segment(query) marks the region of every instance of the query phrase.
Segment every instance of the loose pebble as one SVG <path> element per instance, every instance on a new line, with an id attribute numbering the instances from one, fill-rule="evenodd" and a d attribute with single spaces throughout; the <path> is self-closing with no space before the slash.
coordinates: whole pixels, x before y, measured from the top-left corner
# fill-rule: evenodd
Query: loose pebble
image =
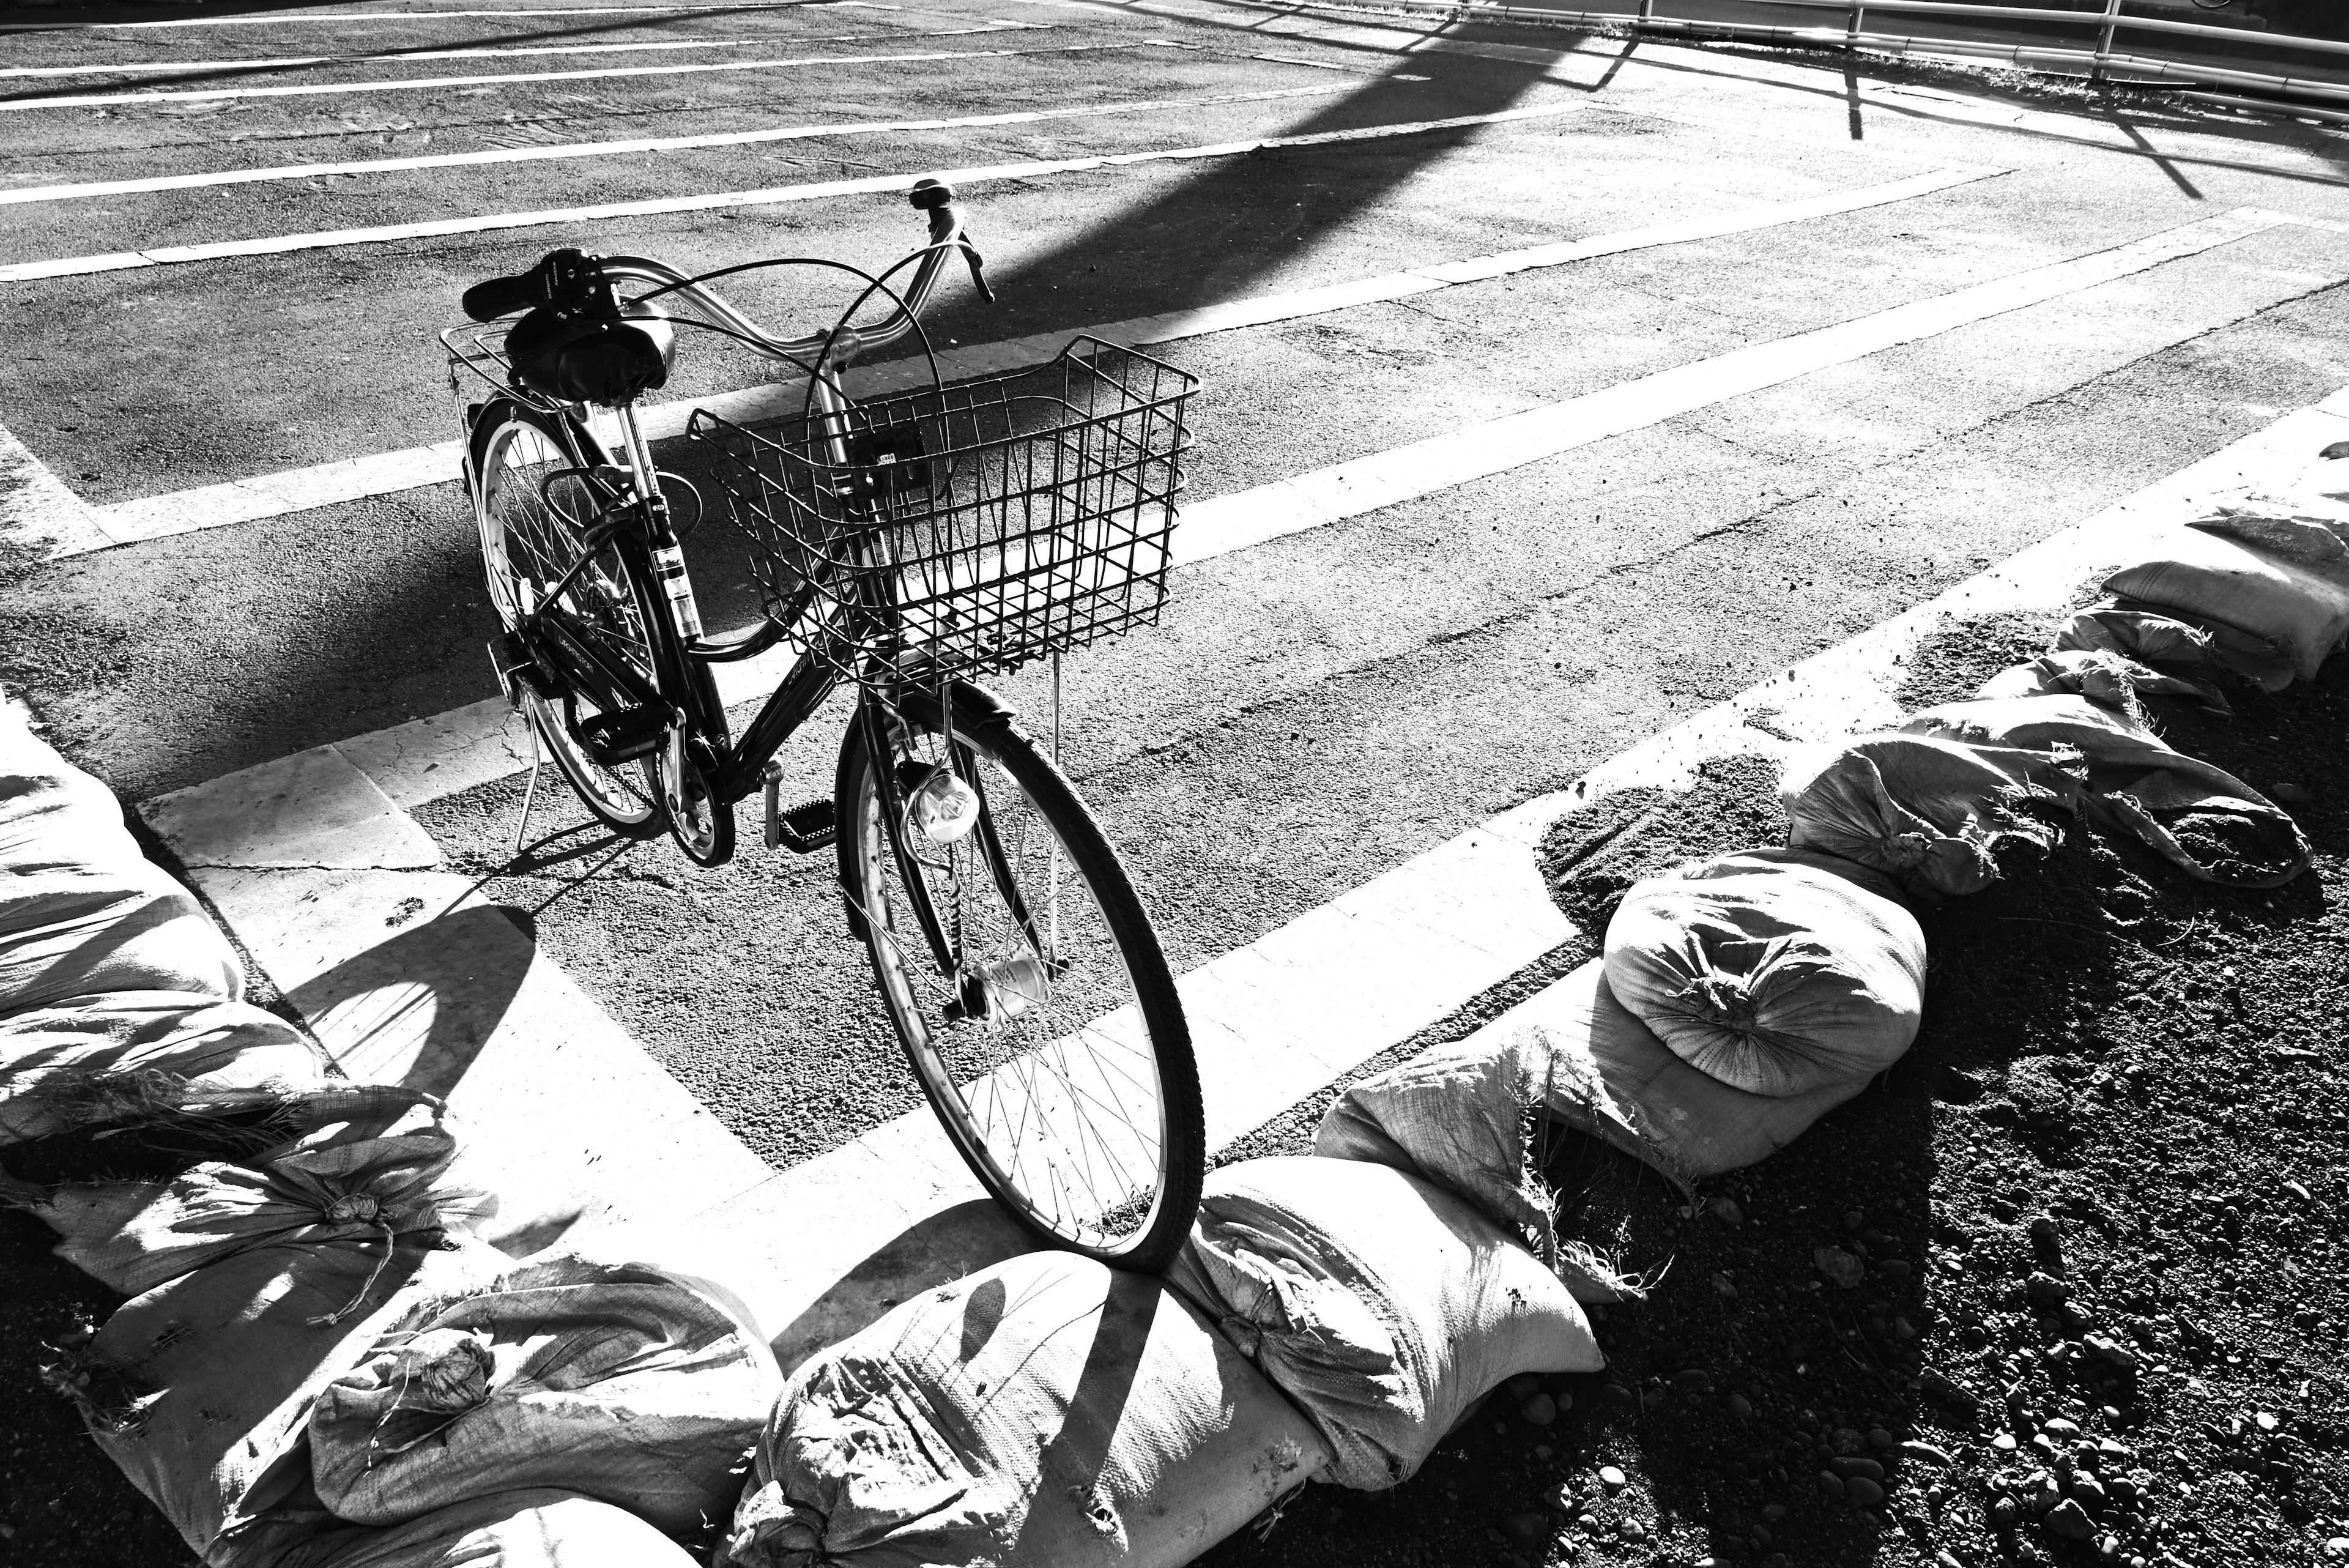
<path id="1" fill-rule="evenodd" d="M 1557 1419 L 1557 1410 L 1555 1399 L 1547 1392 L 1536 1394 L 1521 1407 L 1521 1413 L 1526 1421 L 1535 1425 L 1547 1427 Z"/>
<path id="2" fill-rule="evenodd" d="M 1601 1484 L 1610 1492 L 1622 1489 L 1627 1483 L 1627 1477 L 1620 1469 L 1610 1465 L 1601 1467 L 1598 1473 Z"/>
<path id="3" fill-rule="evenodd" d="M 1754 1406 L 1744 1395 L 1733 1393 L 1725 1402 L 1729 1413 L 1737 1419 L 1750 1419 L 1754 1414 Z"/>
<path id="4" fill-rule="evenodd" d="M 1883 1487 L 1878 1482 L 1862 1476 L 1853 1476 L 1844 1481 L 1845 1495 L 1857 1507 L 1871 1508 L 1878 1506 L 1884 1501 L 1886 1494 Z"/>
<path id="5" fill-rule="evenodd" d="M 2095 1532 L 2093 1522 L 2077 1502 L 2067 1500 L 2056 1504 L 2046 1515 L 2044 1521 L 2049 1533 L 2064 1539 L 2084 1542 L 2091 1539 Z"/>
<path id="6" fill-rule="evenodd" d="M 1815 1249 L 1813 1255 L 1815 1265 L 1830 1282 L 1844 1289 L 1855 1289 L 1865 1281 L 1867 1270 L 1860 1260 L 1839 1248 L 1822 1247 Z"/>

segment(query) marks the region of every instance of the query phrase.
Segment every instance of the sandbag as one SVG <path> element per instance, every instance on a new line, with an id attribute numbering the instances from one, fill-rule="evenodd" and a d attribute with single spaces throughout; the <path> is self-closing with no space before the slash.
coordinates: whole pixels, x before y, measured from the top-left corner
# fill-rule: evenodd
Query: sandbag
<path id="1" fill-rule="evenodd" d="M 312 1245 L 354 1240 L 429 1245 L 495 1209 L 493 1199 L 441 1184 L 458 1146 L 437 1098 L 400 1087 L 351 1085 L 304 1097 L 279 1113 L 303 1132 L 240 1161 L 206 1161 L 166 1180 L 70 1183 L 58 1186 L 29 1207 L 64 1238 L 56 1252 L 116 1290 L 134 1295 L 233 1253 L 264 1245 Z"/>
<path id="2" fill-rule="evenodd" d="M 320 1088 L 327 1083 L 326 1057 L 297 1027 L 251 1004 L 180 992 L 136 991 L 78 999 L 0 1017 L 0 1146 L 217 1101 L 295 1095 Z"/>
<path id="3" fill-rule="evenodd" d="M 492 1273 L 505 1260 L 484 1243 L 461 1241 L 445 1250 L 347 1237 L 319 1244 L 264 1247 L 233 1254 L 127 1302 L 60 1373 L 97 1443 L 213 1568 L 268 1568 L 239 1547 L 239 1538 L 303 1490 L 309 1476 L 305 1435 L 315 1395 L 371 1348 L 380 1327 L 402 1314 L 416 1294 L 435 1294 Z"/>
<path id="4" fill-rule="evenodd" d="M 1747 1093 L 1701 1072 L 1681 1059 L 1612 993 L 1602 960 L 1593 960 L 1513 1012 L 1510 1032 L 1522 1055 L 1543 1064 L 1541 1076 L 1552 1087 L 1546 1107 L 1554 1117 L 1654 1167 L 1685 1189 L 1706 1179 L 1758 1162 L 1793 1141 L 1825 1114 L 1861 1093 L 1868 1080 L 1855 1078 L 1795 1096 L 1765 1096 Z"/>
<path id="5" fill-rule="evenodd" d="M 2054 694 L 2076 694 L 2105 707 L 2135 717 L 2142 716 L 2142 695 L 2185 697 L 2214 713 L 2228 714 L 2232 709 L 2223 697 L 2209 686 L 2161 672 L 2120 652 L 2102 649 L 2059 649 L 1999 672 L 1977 689 L 1976 697 L 1993 700 Z"/>
<path id="6" fill-rule="evenodd" d="M 0 1012 L 19 1012 L 122 992 L 170 991 L 192 993 L 218 1002 L 243 1000 L 243 970 L 233 950 L 190 893 L 160 868 L 142 860 L 99 866 L 39 868 L 0 877 Z"/>
<path id="7" fill-rule="evenodd" d="M 185 991 L 219 1002 L 243 1000 L 243 971 L 235 954 L 189 892 L 140 852 L 110 793 L 29 732 L 21 708 L 0 702 L 0 1013 L 46 1007 L 73 998 L 130 991 Z"/>
<path id="8" fill-rule="evenodd" d="M 2287 503 L 2252 498 L 2160 535 L 2148 555 L 2106 578 L 2105 589 L 2158 608 L 2239 629 L 2272 645 L 2290 659 L 2300 680 L 2313 680 L 2323 661 L 2349 632 L 2349 524 L 2319 516 L 2294 514 Z"/>
<path id="9" fill-rule="evenodd" d="M 2084 762 L 2086 773 L 2077 801 L 2095 821 L 2139 838 L 2199 879 L 2237 886 L 2272 887 L 2293 878 L 2308 867 L 2313 851 L 2292 818 L 2259 792 L 2214 765 L 2174 751 L 2138 719 L 2073 695 L 1961 701 L 1922 711 L 1902 724 L 1905 732 L 1982 746 L 2000 755 L 2026 752 Z"/>
<path id="10" fill-rule="evenodd" d="M 800 1368 L 757 1444 L 753 1473 L 719 1563 L 750 1568 L 927 1568 L 934 1564 L 988 1564 L 995 1568 L 1178 1568 L 1327 1466 L 1330 1452 L 1313 1428 L 1196 1310 L 1156 1279 L 1056 1251 L 1016 1257 L 914 1298 Z"/>
<path id="11" fill-rule="evenodd" d="M 2054 651 L 2102 651 L 2124 656 L 2146 664 L 2228 670 L 2271 692 L 2290 685 L 2295 670 L 2292 659 L 2265 640 L 2226 626 L 2192 624 L 2133 602 L 2108 601 L 2075 612 L 2060 626 L 2051 645 Z"/>
<path id="12" fill-rule="evenodd" d="M 1769 1097 L 1802 1094 L 1882 1071 L 1907 1050 L 1920 1027 L 1926 958 L 1924 937 L 1914 916 L 1899 902 L 1811 867 L 1743 860 L 1702 863 L 1640 882 L 1627 893 L 1605 932 L 1604 959 L 1610 988 L 1682 1061 L 1734 1087 Z"/>
<path id="13" fill-rule="evenodd" d="M 326 1531 L 279 1555 L 268 1568 L 696 1568 L 696 1559 L 645 1521 L 606 1503 L 560 1490 L 535 1489 L 469 1499 L 399 1526 L 378 1528 L 347 1526 Z"/>
<path id="14" fill-rule="evenodd" d="M 485 1493 L 554 1484 L 624 1508 L 662 1528 L 684 1532 L 723 1518 L 740 1484 L 740 1470 L 783 1386 L 781 1370 L 745 1308 L 717 1286 L 642 1263 L 607 1263 L 561 1254 L 513 1265 L 494 1279 L 413 1304 L 379 1332 L 367 1355 L 322 1388 L 307 1423 L 315 1488 L 330 1511 L 360 1523 L 398 1523 Z"/>
<path id="15" fill-rule="evenodd" d="M 1210 1173 L 1194 1233 L 1169 1274 L 1170 1282 L 1220 1312 L 1223 1331 L 1312 1419 L 1336 1457 L 1329 1479 L 1351 1489 L 1383 1490 L 1406 1480 L 1485 1394 L 1516 1374 L 1592 1371 L 1605 1364 L 1581 1308 L 1566 1288 L 1529 1251 L 1458 1197 L 1387 1165 L 1316 1156 L 1247 1160 Z"/>
<path id="16" fill-rule="evenodd" d="M 1330 1105 L 1318 1125 L 1313 1151 L 1318 1157 L 1378 1163 L 1410 1173 L 1465 1200 L 1510 1236 L 1527 1244 L 1578 1302 L 1630 1300 L 1640 1293 L 1587 1247 L 1557 1233 L 1555 1199 L 1531 1162 L 1526 1133 L 1528 1116 L 1544 1108 L 1568 1086 L 1549 1081 L 1547 1054 L 1521 1054 L 1516 1042 L 1481 1031 L 1464 1041 L 1439 1046 L 1351 1085 Z"/>
<path id="17" fill-rule="evenodd" d="M 1781 797 L 1790 820 L 1789 846 L 1830 854 L 1890 875 L 1911 896 L 1976 893 L 1995 879 L 1997 846 L 2012 839 L 2051 849 L 2060 837 L 2054 825 L 2023 814 L 2018 808 L 2036 801 L 2074 810 L 2077 779 L 2043 754 L 2002 755 L 1985 749 L 1908 734 L 1878 734 L 1829 746 L 1810 746 L 1788 760 L 1781 782 Z"/>

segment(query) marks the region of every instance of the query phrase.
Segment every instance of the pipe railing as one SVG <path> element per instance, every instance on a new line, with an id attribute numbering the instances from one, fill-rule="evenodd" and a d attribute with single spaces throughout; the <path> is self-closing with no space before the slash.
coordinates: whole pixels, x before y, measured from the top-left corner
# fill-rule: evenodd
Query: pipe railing
<path id="1" fill-rule="evenodd" d="M 2349 57 L 2349 42 L 2276 35 L 2122 14 L 2119 0 L 2106 0 L 2103 12 L 1959 3 L 1955 0 L 1737 0 L 1741 5 L 1847 12 L 1845 28 L 1797 27 L 1657 16 L 1660 0 L 1636 0 L 1633 10 L 1567 11 L 1475 0 L 1330 0 L 1329 9 L 1354 9 L 1366 6 L 1441 12 L 1454 16 L 1574 26 L 1629 26 L 1637 32 L 1738 41 L 1865 48 L 1901 54 L 1938 54 L 2004 60 L 2024 68 L 2083 72 L 2098 80 L 2117 73 L 2158 81 L 2230 88 L 2283 98 L 2311 98 L 2349 104 L 2349 83 L 2250 71 L 2115 52 L 2112 44 L 2121 29 L 2241 40 L 2248 36 L 2282 48 Z M 2095 48 L 1996 44 L 1961 38 L 1870 33 L 1861 27 L 1868 12 L 1948 16 L 1981 21 L 2033 21 L 2096 28 Z M 2288 110 L 2295 106 L 2284 101 L 2271 106 Z"/>

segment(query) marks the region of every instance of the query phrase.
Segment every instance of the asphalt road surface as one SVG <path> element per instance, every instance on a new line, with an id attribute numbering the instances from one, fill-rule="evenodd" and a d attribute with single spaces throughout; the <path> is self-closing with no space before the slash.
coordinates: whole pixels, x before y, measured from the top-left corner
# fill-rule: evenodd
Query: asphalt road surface
<path id="1" fill-rule="evenodd" d="M 444 441 L 456 432 L 436 333 L 464 286 L 566 244 L 707 268 L 785 253 L 882 265 L 921 238 L 900 191 L 916 176 L 957 168 L 1000 302 L 949 281 L 935 320 L 940 342 L 968 346 L 1195 310 L 1206 327 L 1151 350 L 1202 378 L 1191 499 L 1231 497 L 1416 443 L 1474 459 L 1382 504 L 1182 568 L 1164 623 L 1076 657 L 1066 687 L 1069 766 L 1133 867 L 1179 972 L 1237 948 L 1685 715 L 1889 616 L 2349 381 L 2349 139 L 1945 72 L 1194 0 L 851 0 L 654 11 L 486 0 L 278 13 L 124 11 L 198 25 L 78 27 L 58 8 L 0 47 L 0 294 L 11 318 L 0 423 L 106 520 L 158 534 L 20 573 L 0 598 L 1 670 L 74 756 L 133 800 L 490 698 L 486 607 L 471 521 L 453 479 L 359 494 L 318 470 Z M 450 862 L 533 917 L 541 946 L 761 1158 L 787 1168 L 916 1104 L 821 858 L 759 850 L 705 873 L 662 841 L 507 874 L 521 781 L 506 778 L 417 808 Z M 1586 255 L 1390 296 L 1299 294 L 1535 247 L 1633 234 Z M 710 623 L 750 616 L 734 542 L 713 525 L 693 545 Z M 1497 459 L 1484 422 L 1573 400 L 1592 429 Z M 760 362 L 694 340 L 669 396 L 713 395 L 765 379 Z M 747 285 L 740 301 L 771 325 L 815 325 L 840 299 L 805 279 Z M 827 714 L 786 755 L 796 776 L 826 777 L 839 725 Z M 291 472 L 280 500 L 222 509 L 238 482 Z M 1220 325 L 1211 307 L 1268 299 L 1255 325 Z M 669 198 L 768 192 L 648 212 Z"/>

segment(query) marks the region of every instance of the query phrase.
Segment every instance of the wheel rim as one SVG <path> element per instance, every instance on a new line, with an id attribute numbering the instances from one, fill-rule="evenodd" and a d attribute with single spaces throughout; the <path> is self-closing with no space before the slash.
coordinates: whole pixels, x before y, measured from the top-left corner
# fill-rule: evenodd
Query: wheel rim
<path id="1" fill-rule="evenodd" d="M 956 976 L 941 971 L 912 903 L 885 825 L 879 783 L 869 767 L 853 812 L 861 899 L 885 995 L 903 1042 L 952 1137 L 999 1195 L 1057 1238 L 1109 1257 L 1142 1242 L 1165 1197 L 1168 1130 L 1154 1052 L 1133 980 L 1097 895 L 1051 826 L 999 758 L 977 745 L 964 753 L 962 773 L 976 779 L 984 805 L 980 827 L 955 844 L 932 843 L 914 830 L 923 882 L 958 961 Z M 921 732 L 896 753 L 927 771 L 945 761 L 943 738 Z M 1018 890 L 1028 919 L 1017 918 L 1004 883 Z"/>
<path id="2" fill-rule="evenodd" d="M 550 493 L 549 476 L 576 466 L 572 457 L 541 429 L 523 421 L 508 421 L 494 434 L 483 459 L 479 523 L 492 602 L 509 630 L 544 602 L 545 593 L 575 556 L 585 525 L 585 486 L 578 481 L 555 480 Z M 638 826 L 653 818 L 658 807 L 630 769 L 611 769 L 596 762 L 574 738 L 572 728 L 604 711 L 588 695 L 570 694 L 557 706 L 526 691 L 522 704 L 526 717 L 593 812 L 615 826 Z M 607 652 L 649 675 L 653 659 L 638 610 L 626 583 L 598 558 L 564 593 L 574 628 L 594 636 Z"/>

